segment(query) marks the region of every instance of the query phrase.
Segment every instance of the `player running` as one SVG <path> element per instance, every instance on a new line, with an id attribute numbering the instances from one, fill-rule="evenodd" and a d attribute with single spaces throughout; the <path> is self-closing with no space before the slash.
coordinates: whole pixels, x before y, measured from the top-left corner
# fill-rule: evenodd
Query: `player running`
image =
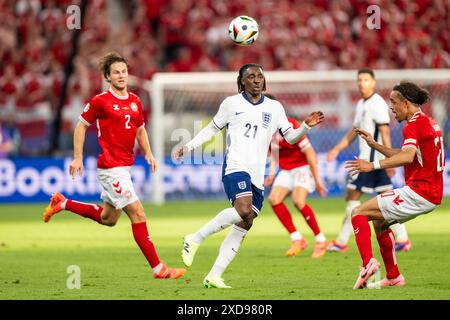
<path id="1" fill-rule="evenodd" d="M 308 245 L 307 241 L 296 228 L 293 222 L 291 214 L 286 206 L 283 202 L 291 192 L 293 203 L 303 216 L 306 222 L 313 232 L 315 236 L 315 245 L 312 258 L 320 258 L 325 254 L 327 246 L 327 241 L 319 226 L 313 210 L 306 202 L 307 195 L 316 189 L 321 197 L 326 196 L 326 189 L 322 184 L 318 172 L 316 153 L 306 135 L 295 144 L 289 144 L 281 135 L 276 134 L 272 140 L 270 162 L 270 172 L 268 177 L 266 178 L 265 185 L 269 185 L 273 184 L 269 197 L 269 202 L 280 221 L 289 233 L 291 240 L 291 246 L 286 253 L 287 256 L 295 256 L 306 249 Z M 301 125 L 294 119 L 288 116 L 288 120 L 292 125 L 295 130 Z M 275 179 L 275 173 L 279 164 L 280 170 Z"/>
<path id="2" fill-rule="evenodd" d="M 372 221 L 386 269 L 386 277 L 380 281 L 368 284 L 367 288 L 377 288 L 387 286 L 404 286 L 405 280 L 398 268 L 394 247 L 394 236 L 388 225 L 396 223 L 403 223 L 423 214 L 431 212 L 441 203 L 443 192 L 443 170 L 445 166 L 445 159 L 442 132 L 436 121 L 431 117 L 424 114 L 420 107 L 429 100 L 429 92 L 415 84 L 411 82 L 402 82 L 394 87 L 390 95 L 391 109 L 398 121 L 408 121 L 403 129 L 403 145 L 401 149 L 393 149 L 377 143 L 369 133 L 361 129 L 356 129 L 355 133 L 359 134 L 369 146 L 385 155 L 387 159 L 370 162 L 363 159 L 348 161 L 346 167 L 351 174 L 357 174 L 361 172 L 369 172 L 382 168 L 391 168 L 404 166 L 405 176 L 405 187 L 388 191 L 376 197 L 353 209 L 352 214 L 352 223 L 354 230 L 356 242 L 363 262 L 360 273 L 354 287 L 355 289 L 364 287 L 368 279 L 378 271 L 380 264 L 373 256 L 371 242 L 371 230 L 368 222 Z"/>
<path id="3" fill-rule="evenodd" d="M 217 258 L 212 268 L 204 280 L 204 285 L 208 288 L 229 288 L 222 279 L 222 275 L 235 256 L 245 236 L 262 208 L 263 200 L 265 164 L 272 136 L 278 130 L 288 142 L 294 144 L 308 132 L 310 128 L 322 122 L 324 118 L 322 112 L 313 112 L 302 124 L 299 128 L 294 129 L 287 118 L 283 106 L 277 101 L 266 97 L 261 93 L 267 89 L 262 67 L 256 64 L 246 64 L 240 68 L 237 82 L 239 94 L 228 97 L 222 102 L 217 113 L 209 125 L 184 146 L 175 149 L 173 155 L 174 159 L 178 159 L 190 151 L 208 141 L 221 130 L 226 127 L 227 141 L 226 155 L 224 160 L 222 181 L 227 195 L 233 207 L 223 210 L 195 233 L 185 236 L 182 251 L 182 257 L 186 266 L 191 266 L 196 252 L 200 245 L 207 237 L 232 225 L 231 231 L 223 241 Z"/>
<path id="4" fill-rule="evenodd" d="M 336 159 L 339 153 L 350 145 L 357 135 L 355 128 L 360 128 L 371 133 L 377 142 L 389 148 L 391 147 L 390 131 L 389 124 L 390 120 L 389 113 L 389 108 L 384 99 L 375 92 L 375 88 L 376 82 L 373 70 L 366 68 L 358 70 L 357 83 L 361 98 L 357 103 L 355 116 L 353 126 L 336 146 L 330 150 L 327 156 L 327 161 L 332 161 Z M 347 204 L 345 211 L 345 215 L 340 232 L 336 240 L 332 240 L 328 247 L 328 251 L 333 252 L 346 252 L 348 249 L 348 242 L 352 233 L 351 216 L 352 210 L 361 204 L 360 199 L 363 193 L 381 193 L 393 188 L 390 178 L 395 174 L 394 169 L 378 169 L 368 173 L 363 173 L 353 176 L 349 176 L 346 198 Z M 359 139 L 359 158 L 367 160 L 371 162 L 384 159 L 384 155 L 368 147 L 361 137 Z M 407 231 L 404 225 L 398 225 L 393 228 L 396 233 L 398 242 L 396 245 L 397 250 L 407 251 L 411 249 L 411 243 L 408 239 Z"/>
<path id="5" fill-rule="evenodd" d="M 63 210 L 67 210 L 107 226 L 114 226 L 117 222 L 123 209 L 131 221 L 133 235 L 136 242 L 153 270 L 156 279 L 179 278 L 185 273 L 185 269 L 170 268 L 164 263 L 160 261 L 153 243 L 148 234 L 144 209 L 136 194 L 132 182 L 130 172 L 135 159 L 133 150 L 136 138 L 144 153 L 146 161 L 151 167 L 153 173 L 157 168 L 157 164 L 152 154 L 144 121 L 141 102 L 138 96 L 127 91 L 128 71 L 127 59 L 116 53 L 110 53 L 102 58 L 100 64 L 102 72 L 106 80 L 111 85 L 109 90 L 93 97 L 84 109 L 74 132 L 74 159 L 70 165 L 69 172 L 74 180 L 78 172 L 81 177 L 83 173 L 83 148 L 86 131 L 90 125 L 96 124 L 98 131 L 98 138 L 102 151 L 98 158 L 98 178 L 102 188 L 103 206 L 66 199 L 61 193 L 55 193 L 51 198 L 50 203 L 44 213 L 43 218 L 46 223 L 57 213 Z"/>

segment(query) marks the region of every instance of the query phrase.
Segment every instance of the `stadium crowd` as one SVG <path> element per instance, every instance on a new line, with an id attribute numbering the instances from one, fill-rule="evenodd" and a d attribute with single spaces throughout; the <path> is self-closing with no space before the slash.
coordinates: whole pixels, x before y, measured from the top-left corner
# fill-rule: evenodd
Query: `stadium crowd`
<path id="1" fill-rule="evenodd" d="M 170 71 L 174 72 L 235 70 L 248 61 L 257 61 L 268 70 L 312 70 L 353 69 L 363 66 L 379 69 L 410 68 L 450 68 L 450 6 L 446 0 L 389 1 L 385 0 L 374 1 L 381 9 L 381 29 L 370 30 L 366 27 L 368 2 L 356 0 L 316 0 L 306 1 L 284 0 L 260 0 L 256 6 L 252 2 L 207 0 L 116 0 L 114 10 L 106 0 L 91 0 L 88 4 L 74 66 L 74 72 L 69 81 L 69 94 L 64 103 L 61 148 L 70 143 L 70 135 L 86 100 L 102 90 L 102 79 L 97 67 L 98 57 L 115 49 L 130 59 L 130 73 L 140 79 L 151 79 L 155 72 Z M 75 31 L 67 28 L 67 7 L 78 2 L 70 0 L 0 0 L 0 119 L 2 126 L 15 141 L 15 154 L 32 155 L 44 153 L 49 146 L 49 129 L 58 104 L 64 78 L 64 68 L 68 61 Z M 242 14 L 254 17 L 260 23 L 260 36 L 256 45 L 244 49 L 229 42 L 227 31 L 230 18 Z M 149 102 L 144 100 L 148 111 Z"/>

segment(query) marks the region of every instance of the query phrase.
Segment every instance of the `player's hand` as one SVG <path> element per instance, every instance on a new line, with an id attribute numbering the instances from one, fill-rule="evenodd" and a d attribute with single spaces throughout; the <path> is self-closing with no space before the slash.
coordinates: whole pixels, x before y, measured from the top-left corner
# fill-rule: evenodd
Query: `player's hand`
<path id="1" fill-rule="evenodd" d="M 392 178 L 395 174 L 395 168 L 388 168 L 386 169 L 385 169 L 387 174 L 389 178 Z"/>
<path id="2" fill-rule="evenodd" d="M 324 114 L 320 111 L 314 111 L 316 112 L 312 112 L 304 121 L 309 127 L 313 127 L 317 125 L 322 122 L 323 122 L 324 118 Z"/>
<path id="3" fill-rule="evenodd" d="M 376 143 L 371 134 L 366 131 L 359 128 L 355 128 L 354 130 L 361 138 L 365 140 L 368 145 L 368 146 L 372 147 Z"/>
<path id="4" fill-rule="evenodd" d="M 275 176 L 274 175 L 270 175 L 268 176 L 267 176 L 264 182 L 265 187 L 266 186 L 268 186 L 272 185 Z"/>
<path id="5" fill-rule="evenodd" d="M 69 173 L 72 177 L 73 181 L 74 180 L 77 173 L 79 172 L 79 176 L 82 177 L 83 173 L 83 163 L 82 159 L 75 158 L 71 163 L 69 169 Z"/>
<path id="6" fill-rule="evenodd" d="M 151 172 L 153 173 L 157 170 L 158 166 L 156 161 L 151 153 L 149 153 L 145 155 L 145 159 L 150 167 L 151 167 Z"/>
<path id="7" fill-rule="evenodd" d="M 316 182 L 316 189 L 320 197 L 326 197 L 328 191 L 320 181 L 318 182 Z"/>
<path id="8" fill-rule="evenodd" d="M 186 146 L 182 146 L 175 149 L 172 154 L 172 159 L 176 161 L 177 161 L 183 158 L 184 155 L 188 153 L 188 148 Z"/>
<path id="9" fill-rule="evenodd" d="M 362 159 L 355 157 L 355 160 L 346 161 L 346 164 L 344 168 L 353 176 L 361 172 L 370 172 L 374 170 L 374 167 L 372 163 Z"/>

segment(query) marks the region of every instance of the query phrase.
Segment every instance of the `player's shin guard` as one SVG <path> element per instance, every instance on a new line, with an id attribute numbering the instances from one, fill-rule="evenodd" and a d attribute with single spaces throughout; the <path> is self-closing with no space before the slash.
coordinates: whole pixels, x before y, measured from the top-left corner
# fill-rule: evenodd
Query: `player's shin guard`
<path id="1" fill-rule="evenodd" d="M 371 231 L 367 216 L 357 215 L 352 218 L 352 223 L 354 230 L 356 243 L 363 262 L 363 267 L 365 267 L 373 256 L 371 241 Z"/>
<path id="2" fill-rule="evenodd" d="M 233 226 L 230 232 L 227 236 L 223 241 L 219 251 L 219 254 L 208 276 L 216 277 L 214 276 L 221 276 L 222 274 L 235 257 L 246 234 L 247 234 L 247 230 L 244 229 L 237 226 Z"/>
<path id="3" fill-rule="evenodd" d="M 153 243 L 149 236 L 147 227 L 146 222 L 142 222 L 138 223 L 133 223 L 132 226 L 133 235 L 135 240 L 148 262 L 152 268 L 154 268 L 159 265 L 160 261 Z"/>
<path id="4" fill-rule="evenodd" d="M 92 219 L 92 220 L 96 221 L 100 224 L 102 224 L 101 215 L 103 209 L 104 208 L 96 204 L 92 204 L 80 202 L 73 200 L 67 199 L 67 201 L 65 205 L 65 209 L 77 214 L 83 217 Z"/>
<path id="5" fill-rule="evenodd" d="M 223 210 L 218 214 L 211 220 L 200 229 L 191 239 L 196 243 L 201 244 L 206 238 L 212 234 L 216 233 L 225 229 L 231 225 L 238 223 L 242 221 L 242 219 L 238 213 L 235 208 L 228 208 Z"/>
<path id="6" fill-rule="evenodd" d="M 289 233 L 290 234 L 291 234 L 296 231 L 295 225 L 294 225 L 291 214 L 288 209 L 282 201 L 281 203 L 280 203 L 276 205 L 272 205 L 272 207 L 275 213 L 279 219 L 280 221 Z"/>
<path id="7" fill-rule="evenodd" d="M 307 204 L 306 203 L 302 209 L 298 208 L 308 225 L 310 227 L 316 237 L 321 232 L 316 219 L 313 209 Z"/>
<path id="8" fill-rule="evenodd" d="M 354 208 L 358 207 L 360 205 L 360 201 L 351 200 L 346 203 L 348 204 L 347 205 L 345 211 L 345 216 L 342 225 L 341 230 L 337 238 L 337 242 L 340 244 L 344 245 L 348 243 L 350 237 L 353 231 L 352 224 L 351 212 L 352 212 Z"/>
<path id="9" fill-rule="evenodd" d="M 389 229 L 377 235 L 377 240 L 380 247 L 380 251 L 384 262 L 387 274 L 386 275 L 386 279 L 393 279 L 397 278 L 400 274 L 397 263 L 395 249 L 395 240 L 394 235 L 391 229 Z"/>

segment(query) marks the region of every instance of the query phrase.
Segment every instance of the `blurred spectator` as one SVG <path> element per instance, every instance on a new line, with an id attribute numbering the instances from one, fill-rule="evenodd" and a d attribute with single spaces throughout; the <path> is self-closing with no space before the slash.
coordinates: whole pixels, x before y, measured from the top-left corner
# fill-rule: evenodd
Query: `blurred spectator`
<path id="1" fill-rule="evenodd" d="M 3 127 L 1 121 L 0 123 L 0 158 L 6 158 L 10 155 L 13 150 L 13 142 L 6 129 L 6 128 Z"/>

